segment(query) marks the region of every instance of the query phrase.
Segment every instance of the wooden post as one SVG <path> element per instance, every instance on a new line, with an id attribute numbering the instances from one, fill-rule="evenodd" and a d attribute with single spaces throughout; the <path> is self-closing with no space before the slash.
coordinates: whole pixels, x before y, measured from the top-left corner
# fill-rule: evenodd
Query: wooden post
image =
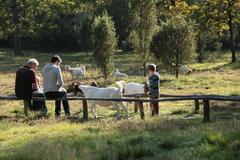
<path id="1" fill-rule="evenodd" d="M 139 106 L 140 114 L 141 119 L 145 119 L 144 110 L 143 106 L 143 102 L 138 102 Z"/>
<path id="2" fill-rule="evenodd" d="M 203 102 L 203 106 L 204 118 L 204 122 L 209 122 L 210 120 L 210 111 L 209 100 L 204 99 Z"/>
<path id="3" fill-rule="evenodd" d="M 195 107 L 195 111 L 198 111 L 199 109 L 199 100 L 197 99 L 194 100 Z"/>
<path id="4" fill-rule="evenodd" d="M 88 110 L 87 101 L 85 100 L 83 100 L 83 118 L 84 120 L 88 120 Z"/>
<path id="5" fill-rule="evenodd" d="M 134 113 L 137 113 L 138 111 L 138 107 L 139 103 L 138 102 L 134 102 Z"/>

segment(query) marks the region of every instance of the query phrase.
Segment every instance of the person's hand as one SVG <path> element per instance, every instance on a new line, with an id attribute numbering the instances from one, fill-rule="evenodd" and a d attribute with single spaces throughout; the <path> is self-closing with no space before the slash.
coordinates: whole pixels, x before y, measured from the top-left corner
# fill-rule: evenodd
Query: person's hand
<path id="1" fill-rule="evenodd" d="M 65 88 L 61 87 L 59 89 L 60 92 L 67 92 Z"/>

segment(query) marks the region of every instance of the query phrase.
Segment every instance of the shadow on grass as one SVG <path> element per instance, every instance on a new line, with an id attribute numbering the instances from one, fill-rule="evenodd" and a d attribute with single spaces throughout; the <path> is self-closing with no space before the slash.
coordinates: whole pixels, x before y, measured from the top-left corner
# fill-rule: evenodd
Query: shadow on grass
<path id="1" fill-rule="evenodd" d="M 240 119 L 240 103 L 239 103 L 235 102 L 237 103 L 221 104 L 217 103 L 215 104 L 211 107 L 212 113 L 212 117 L 217 120 L 228 120 L 236 118 L 236 119 Z"/>
<path id="2" fill-rule="evenodd" d="M 118 121 L 126 119 L 125 116 L 125 114 L 120 114 L 120 119 L 116 119 L 116 113 L 112 113 L 107 115 L 98 115 L 98 117 L 97 118 L 89 117 L 88 116 L 88 120 L 83 119 L 83 117 L 78 114 L 82 113 L 83 112 L 80 112 L 76 113 L 72 116 L 71 116 L 66 119 L 72 123 L 78 123 L 93 122 L 100 122 L 102 120 L 109 119 L 107 118 L 112 118 L 114 120 L 120 120 Z M 130 118 L 136 115 L 137 114 L 139 113 L 129 113 L 129 118 Z M 92 114 L 90 111 L 88 114 Z"/>
<path id="3" fill-rule="evenodd" d="M 1 156 L 0 159 L 9 160 L 28 160 L 39 159 L 37 160 L 53 159 L 57 160 L 68 159 L 74 160 L 81 159 L 95 159 L 99 160 L 112 159 L 124 160 L 137 159 L 158 159 L 165 156 L 171 159 L 204 159 L 212 156 L 216 156 L 226 150 L 227 156 L 235 157 L 239 156 L 238 149 L 240 145 L 236 140 L 239 138 L 239 134 L 227 135 L 220 134 L 211 130 L 206 131 L 202 127 L 206 126 L 206 125 L 197 120 L 181 120 L 155 119 L 151 121 L 142 121 L 134 122 L 124 121 L 111 129 L 111 126 L 106 130 L 106 128 L 99 126 L 88 126 L 82 130 L 76 128 L 76 131 L 70 130 L 69 135 L 67 130 L 62 131 L 62 129 L 57 133 L 50 134 L 49 136 L 43 136 L 31 139 L 26 142 L 17 145 L 13 148 L 8 148 L 4 149 L 4 156 Z M 112 123 L 106 122 L 107 127 Z M 214 150 L 209 150 L 209 147 L 214 148 Z M 194 148 L 194 152 L 188 152 L 193 150 Z M 228 125 L 226 123 L 224 127 Z"/>
<path id="4" fill-rule="evenodd" d="M 182 123 L 182 125 L 189 126 L 187 121 L 180 120 L 176 125 L 176 121 L 164 121 L 166 120 L 160 122 L 160 126 L 164 127 L 165 130 L 158 130 L 161 128 L 156 128 L 156 121 L 145 124 L 147 125 L 141 124 L 147 128 L 143 128 L 137 124 L 126 121 L 120 123 L 119 130 L 114 130 L 105 132 L 105 129 L 100 127 L 88 127 L 83 130 L 81 130 L 68 134 L 60 132 L 56 134 L 51 134 L 51 136 L 42 136 L 38 138 L 29 140 L 10 149 L 10 153 L 6 147 L 5 152 L 5 156 L 0 157 L 0 159 L 9 160 L 28 160 L 39 159 L 37 160 L 54 159 L 56 160 L 69 159 L 73 160 L 78 159 L 97 159 L 101 160 L 110 159 L 126 160 L 137 159 L 154 159 L 156 155 L 161 155 L 164 150 L 167 151 L 178 149 L 180 145 L 185 139 L 185 135 L 174 135 L 178 132 L 171 132 L 177 129 L 169 126 L 177 127 Z M 129 128 L 130 126 L 137 127 L 133 130 L 122 130 L 121 127 Z M 105 125 L 110 125 L 107 121 Z"/>

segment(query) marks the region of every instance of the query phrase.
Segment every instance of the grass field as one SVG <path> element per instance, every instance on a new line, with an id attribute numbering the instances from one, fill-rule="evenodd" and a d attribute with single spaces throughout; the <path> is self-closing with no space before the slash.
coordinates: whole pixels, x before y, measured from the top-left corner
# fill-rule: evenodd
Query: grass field
<path id="1" fill-rule="evenodd" d="M 169 160 L 193 159 L 240 160 L 240 103 L 221 102 L 211 101 L 211 122 L 206 124 L 202 123 L 202 109 L 197 113 L 193 113 L 194 107 L 193 102 L 176 102 L 172 103 L 166 102 L 160 104 L 160 117 L 152 117 L 146 115 L 146 120 L 140 120 L 139 114 L 133 113 L 133 105 L 129 104 L 130 120 L 121 119 L 119 122 L 114 119 L 116 111 L 111 108 L 98 107 L 98 111 L 99 119 L 95 120 L 90 112 L 90 119 L 87 123 L 82 121 L 82 109 L 81 102 L 70 102 L 71 111 L 73 115 L 71 118 L 65 118 L 63 112 L 61 120 L 55 120 L 54 115 L 54 102 L 47 102 L 49 112 L 47 118 L 40 118 L 37 113 L 31 113 L 30 118 L 25 118 L 23 112 L 23 103 L 20 101 L 0 101 L 0 159 L 5 160 L 75 160 L 79 159 L 86 160 L 90 159 L 99 160 L 156 159 Z M 188 76 L 181 76 L 176 80 L 173 75 L 166 74 L 164 70 L 159 69 L 161 73 L 161 93 L 168 94 L 190 94 L 195 93 L 229 95 L 240 95 L 240 62 L 234 64 L 230 64 L 230 53 L 208 53 L 207 61 L 201 64 L 194 63 L 190 65 L 194 71 L 192 75 Z M 113 79 L 109 80 L 105 83 L 91 57 L 87 57 L 85 53 L 73 52 L 64 53 L 60 52 L 47 53 L 35 51 L 26 51 L 23 57 L 14 56 L 11 50 L 0 49 L 0 95 L 9 95 L 14 94 L 14 89 L 15 71 L 30 58 L 34 57 L 38 59 L 40 63 L 38 74 L 39 76 L 42 66 L 48 61 L 52 54 L 59 54 L 63 60 L 63 74 L 66 85 L 72 82 L 70 74 L 64 71 L 64 65 L 78 66 L 82 65 L 86 65 L 87 69 L 87 76 L 80 82 L 89 83 L 95 79 L 102 86 L 111 85 L 115 85 Z M 115 57 L 115 65 L 122 71 L 130 75 L 125 81 L 144 82 L 147 78 L 140 76 L 142 73 L 138 59 L 138 55 L 130 53 L 118 53 Z M 145 107 L 146 114 L 149 108 Z"/>

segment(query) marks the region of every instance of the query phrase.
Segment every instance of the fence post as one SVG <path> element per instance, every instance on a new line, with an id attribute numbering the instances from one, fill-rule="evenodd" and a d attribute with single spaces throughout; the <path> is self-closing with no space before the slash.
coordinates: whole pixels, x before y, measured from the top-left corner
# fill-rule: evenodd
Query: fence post
<path id="1" fill-rule="evenodd" d="M 143 102 L 138 102 L 139 106 L 140 114 L 141 119 L 145 119 L 144 110 L 143 106 Z"/>
<path id="2" fill-rule="evenodd" d="M 199 100 L 197 99 L 194 100 L 195 107 L 195 111 L 198 111 L 199 109 Z"/>
<path id="3" fill-rule="evenodd" d="M 88 110 L 87 101 L 85 100 L 83 100 L 83 118 L 84 120 L 88 120 Z"/>
<path id="4" fill-rule="evenodd" d="M 209 100 L 204 99 L 203 102 L 203 106 L 204 118 L 204 122 L 209 122 L 210 120 L 210 111 Z"/>
<path id="5" fill-rule="evenodd" d="M 134 113 L 137 113 L 138 111 L 138 107 L 139 103 L 135 101 L 134 104 Z"/>

